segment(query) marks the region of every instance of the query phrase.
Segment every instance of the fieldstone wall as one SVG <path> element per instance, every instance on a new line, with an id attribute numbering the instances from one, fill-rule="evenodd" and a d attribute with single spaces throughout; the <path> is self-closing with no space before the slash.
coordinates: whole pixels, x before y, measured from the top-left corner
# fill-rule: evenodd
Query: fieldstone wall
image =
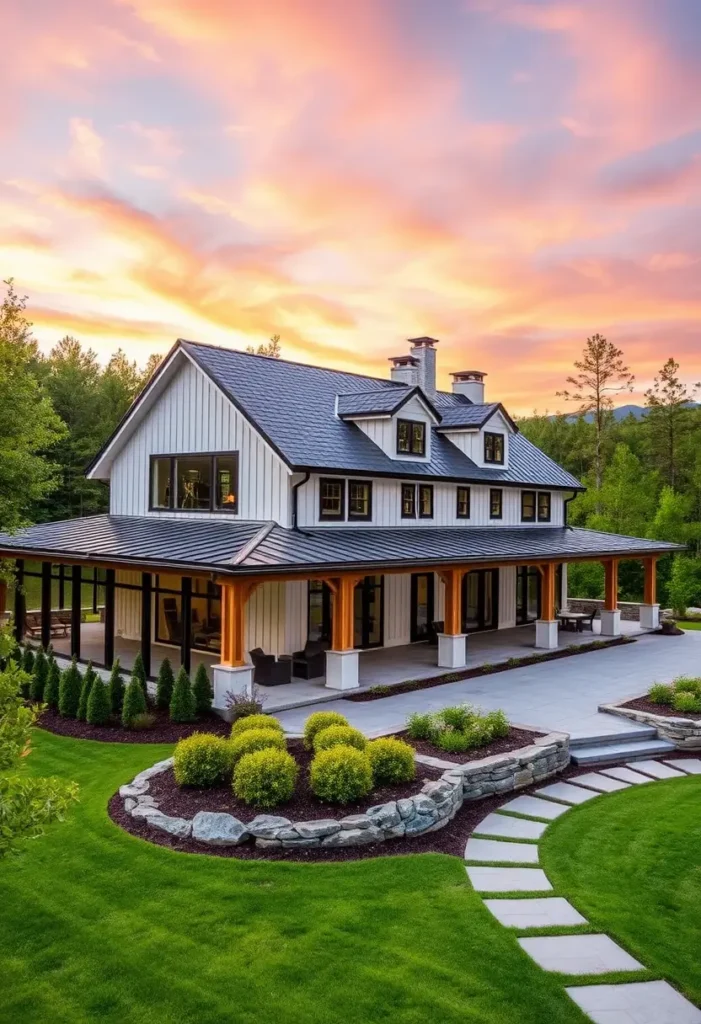
<path id="1" fill-rule="evenodd" d="M 587 613 L 598 610 L 599 612 L 603 609 L 604 601 L 600 599 L 568 598 L 567 606 L 570 611 L 575 612 Z M 636 602 L 623 602 L 619 601 L 617 606 L 621 613 L 621 619 L 628 621 L 639 621 L 640 617 L 640 603 Z"/>
<path id="2" fill-rule="evenodd" d="M 629 708 L 622 707 L 616 704 L 606 704 L 599 707 L 600 711 L 606 712 L 654 727 L 660 737 L 674 743 L 676 747 L 682 750 L 692 750 L 701 749 L 701 720 L 696 720 L 673 716 L 665 716 Z"/>

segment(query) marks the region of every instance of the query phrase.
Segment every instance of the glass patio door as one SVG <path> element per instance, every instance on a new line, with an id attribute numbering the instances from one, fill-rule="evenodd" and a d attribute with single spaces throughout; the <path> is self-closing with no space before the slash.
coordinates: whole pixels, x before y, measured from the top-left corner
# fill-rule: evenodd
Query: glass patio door
<path id="1" fill-rule="evenodd" d="M 517 567 L 516 585 L 517 589 L 516 598 L 516 624 L 524 624 L 535 621 L 539 617 L 540 609 L 540 600 L 541 578 L 540 573 L 536 567 L 530 566 Z"/>
<path id="2" fill-rule="evenodd" d="M 479 570 L 467 573 L 463 578 L 462 601 L 462 630 L 466 633 L 492 629 L 496 629 L 498 625 L 498 570 Z"/>
<path id="3" fill-rule="evenodd" d="M 411 578 L 411 618 L 410 637 L 412 642 L 427 640 L 431 635 L 434 612 L 434 577 L 432 573 L 413 574 Z"/>
<path id="4" fill-rule="evenodd" d="M 383 578 L 380 574 L 366 577 L 356 585 L 354 596 L 354 647 L 364 649 L 382 646 L 383 640 Z"/>

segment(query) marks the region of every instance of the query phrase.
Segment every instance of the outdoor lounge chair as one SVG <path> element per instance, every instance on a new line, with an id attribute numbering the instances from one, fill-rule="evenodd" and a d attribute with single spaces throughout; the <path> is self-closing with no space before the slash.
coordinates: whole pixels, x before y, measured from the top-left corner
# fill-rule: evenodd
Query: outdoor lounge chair
<path id="1" fill-rule="evenodd" d="M 292 661 L 289 656 L 276 659 L 274 655 L 265 653 L 262 649 L 257 648 L 248 652 L 253 666 L 253 682 L 258 685 L 269 686 L 283 685 L 291 682 L 292 670 Z"/>
<path id="2" fill-rule="evenodd" d="M 292 672 L 294 676 L 305 679 L 313 679 L 324 675 L 326 666 L 325 656 L 326 650 L 322 641 L 308 641 L 304 649 L 293 653 L 292 658 Z"/>

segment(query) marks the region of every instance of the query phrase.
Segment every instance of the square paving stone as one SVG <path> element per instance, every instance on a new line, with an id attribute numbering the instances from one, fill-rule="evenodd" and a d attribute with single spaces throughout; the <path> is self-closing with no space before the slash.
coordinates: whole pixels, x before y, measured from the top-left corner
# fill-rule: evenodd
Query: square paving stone
<path id="1" fill-rule="evenodd" d="M 565 990 L 576 1004 L 597 1024 L 701 1024 L 701 1012 L 665 981 L 569 987 Z"/>
<path id="2" fill-rule="evenodd" d="M 630 784 L 598 773 L 590 773 L 580 776 L 574 777 L 571 781 L 578 785 L 585 786 L 603 793 L 609 793 L 629 788 Z"/>
<path id="3" fill-rule="evenodd" d="M 538 845 L 486 839 L 471 838 L 467 842 L 465 852 L 465 860 L 485 862 L 507 862 L 529 864 L 538 864 Z"/>
<path id="4" fill-rule="evenodd" d="M 552 886 L 543 871 L 538 868 L 508 867 L 487 867 L 467 866 L 466 871 L 475 890 L 479 892 L 535 892 L 552 890 Z"/>
<path id="5" fill-rule="evenodd" d="M 639 784 L 648 783 L 652 781 L 649 777 L 626 767 L 614 767 L 612 768 L 605 768 L 601 769 L 601 774 L 623 781 L 633 784 Z"/>
<path id="6" fill-rule="evenodd" d="M 571 805 L 575 805 L 583 803 L 600 795 L 587 789 L 576 786 L 566 782 L 558 782 L 549 785 L 536 791 L 536 794 L 563 801 Z"/>
<path id="7" fill-rule="evenodd" d="M 577 975 L 589 975 L 602 974 L 615 971 L 643 970 L 643 966 L 605 934 L 579 934 L 522 938 L 518 940 L 523 949 L 546 971 Z"/>
<path id="8" fill-rule="evenodd" d="M 521 929 L 557 926 L 569 926 L 587 923 L 585 918 L 563 897 L 546 897 L 527 899 L 488 899 L 483 902 L 502 925 Z"/>
<path id="9" fill-rule="evenodd" d="M 570 807 L 528 795 L 522 795 L 501 806 L 499 810 L 510 811 L 532 817 L 553 820 L 567 811 Z"/>
<path id="10" fill-rule="evenodd" d="M 685 773 L 690 774 L 697 775 L 701 774 L 701 759 L 695 758 L 689 758 L 685 759 L 665 759 L 665 763 L 674 767 Z"/>
<path id="11" fill-rule="evenodd" d="M 651 776 L 656 779 L 680 778 L 685 774 L 658 761 L 650 760 L 641 760 L 643 761 L 631 762 L 627 766 L 641 773 Z"/>
<path id="12" fill-rule="evenodd" d="M 494 813 L 490 813 L 476 827 L 474 831 L 482 835 L 505 837 L 516 839 L 525 839 L 536 840 L 540 838 L 547 827 L 547 823 L 543 822 Z"/>

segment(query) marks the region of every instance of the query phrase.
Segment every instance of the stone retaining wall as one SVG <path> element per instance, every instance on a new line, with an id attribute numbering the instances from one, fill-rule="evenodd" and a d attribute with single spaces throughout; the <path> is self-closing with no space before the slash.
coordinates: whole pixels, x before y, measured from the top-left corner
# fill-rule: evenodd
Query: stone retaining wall
<path id="1" fill-rule="evenodd" d="M 659 736 L 675 744 L 678 749 L 685 750 L 701 749 L 701 720 L 694 720 L 681 717 L 665 716 L 629 708 L 622 707 L 617 704 L 606 704 L 599 707 L 600 711 L 609 713 L 653 727 L 657 730 Z"/>
<path id="2" fill-rule="evenodd" d="M 598 599 L 568 598 L 567 605 L 568 609 L 573 612 L 581 612 L 587 614 L 593 611 L 602 611 L 604 604 L 604 600 Z M 639 621 L 640 617 L 640 602 L 625 602 L 619 601 L 617 606 L 621 613 L 621 619 L 628 621 Z"/>

